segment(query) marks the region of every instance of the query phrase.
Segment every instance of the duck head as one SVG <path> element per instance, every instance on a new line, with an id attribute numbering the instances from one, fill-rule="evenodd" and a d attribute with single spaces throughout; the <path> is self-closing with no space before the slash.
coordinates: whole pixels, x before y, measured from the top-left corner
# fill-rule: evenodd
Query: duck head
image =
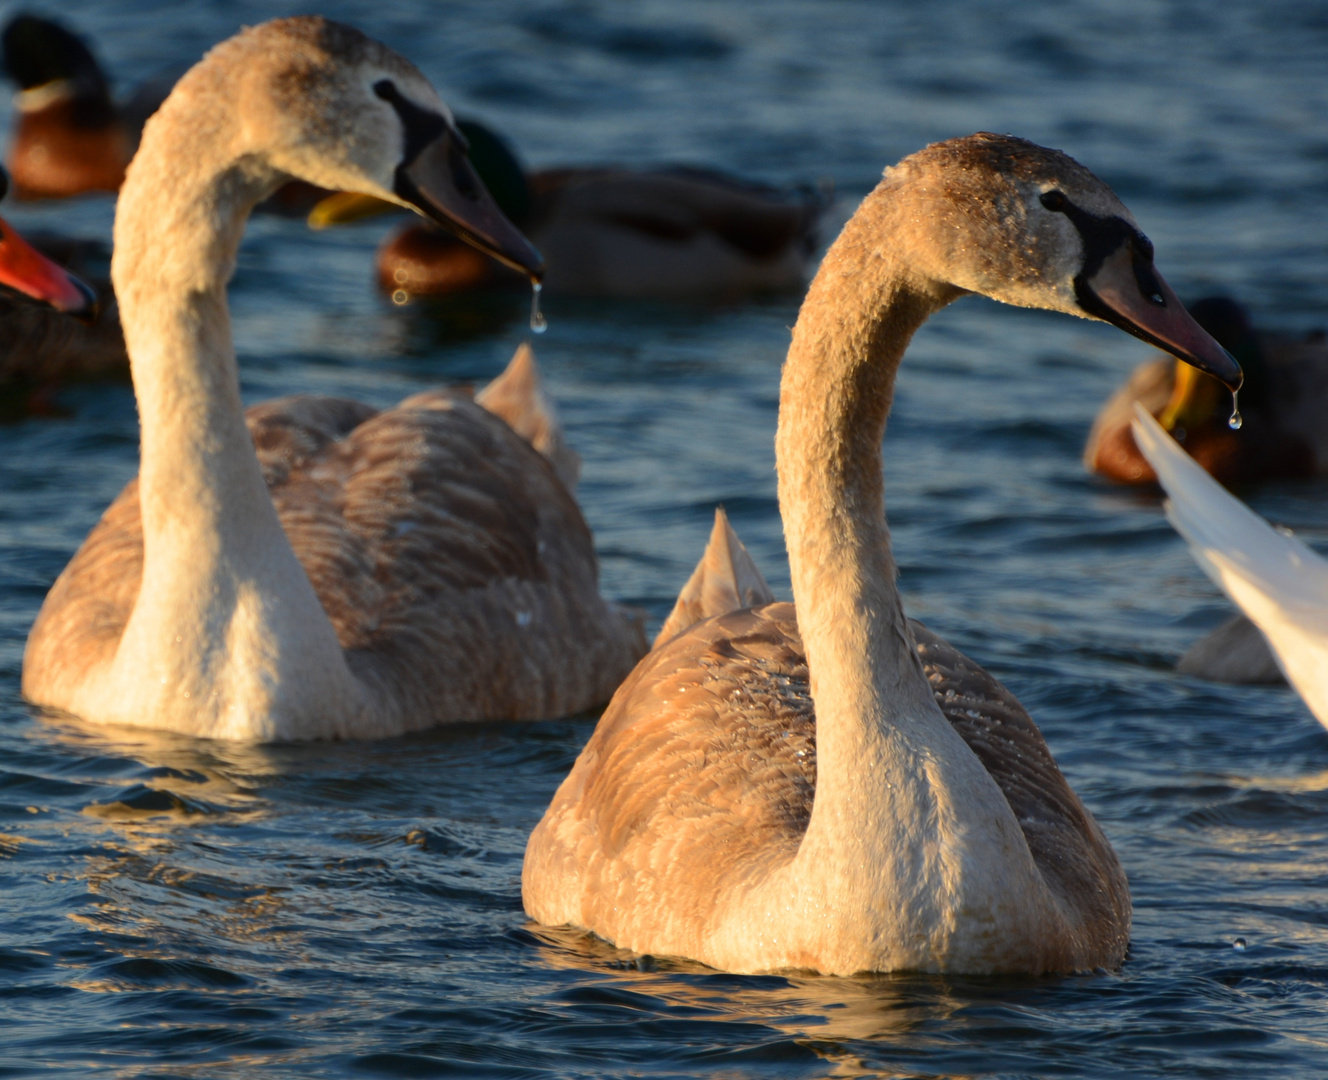
<path id="1" fill-rule="evenodd" d="M 1065 154 L 1014 137 L 982 133 L 929 146 L 886 172 L 885 186 L 908 184 L 926 208 L 913 226 L 930 234 L 914 248 L 940 260 L 936 279 L 1013 305 L 1043 308 L 1106 321 L 1220 380 L 1234 391 L 1240 388 L 1243 373 L 1235 359 L 1189 314 L 1154 265 L 1152 244 L 1108 186 Z"/>

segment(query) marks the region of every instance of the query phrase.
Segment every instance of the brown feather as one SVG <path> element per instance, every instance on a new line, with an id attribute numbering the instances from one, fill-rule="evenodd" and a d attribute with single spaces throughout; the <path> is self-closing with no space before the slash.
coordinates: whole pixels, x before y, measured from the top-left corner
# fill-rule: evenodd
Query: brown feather
<path id="1" fill-rule="evenodd" d="M 621 687 L 547 813 L 527 851 L 526 888 L 565 892 L 567 877 L 578 874 L 583 923 L 610 937 L 632 910 L 656 896 L 687 895 L 703 909 L 754 873 L 753 860 L 771 870 L 794 857 L 809 822 L 816 789 L 816 733 L 807 666 L 793 604 L 777 603 L 708 618 L 651 652 Z M 941 710 L 1005 795 L 1043 878 L 1092 935 L 1128 933 L 1130 902 L 1126 878 L 1107 840 L 1062 775 L 1035 724 L 1013 695 L 981 668 L 916 621 L 909 621 L 923 666 Z"/>
<path id="2" fill-rule="evenodd" d="M 407 730 L 460 720 L 549 718 L 583 710 L 605 701 L 646 647 L 639 621 L 600 598 L 592 539 L 578 507 L 545 460 L 502 421 L 462 396 L 439 392 L 380 413 L 363 404 L 334 398 L 292 397 L 255 406 L 246 416 L 268 487 L 284 528 L 334 627 L 352 670 L 379 699 L 393 702 Z M 142 538 L 136 479 L 122 491 L 53 587 L 30 637 L 24 668 L 52 681 L 75 676 L 113 652 L 137 597 L 142 568 Z"/>

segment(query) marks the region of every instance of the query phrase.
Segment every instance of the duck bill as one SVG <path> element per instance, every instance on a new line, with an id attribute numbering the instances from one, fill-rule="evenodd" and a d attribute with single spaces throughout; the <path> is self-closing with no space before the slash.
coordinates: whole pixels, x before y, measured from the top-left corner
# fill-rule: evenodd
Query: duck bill
<path id="1" fill-rule="evenodd" d="M 1076 289 L 1080 305 L 1084 310 L 1169 353 L 1188 364 L 1218 379 L 1234 392 L 1239 389 L 1243 381 L 1243 374 L 1237 361 L 1197 323 L 1184 307 L 1160 274 L 1127 243 L 1108 256 L 1091 275 L 1076 280 Z"/>
<path id="2" fill-rule="evenodd" d="M 311 210 L 307 218 L 308 227 L 316 230 L 353 223 L 368 218 L 391 212 L 400 212 L 399 205 L 370 195 L 354 192 L 336 192 L 321 199 Z"/>
<path id="3" fill-rule="evenodd" d="M 96 314 L 97 296 L 90 286 L 31 247 L 6 220 L 0 219 L 0 284 L 76 317 L 90 318 Z"/>
<path id="4" fill-rule="evenodd" d="M 476 173 L 467 156 L 464 142 L 456 132 L 448 127 L 420 151 L 410 162 L 399 167 L 396 176 L 396 194 L 424 215 L 456 234 L 473 246 L 535 281 L 541 280 L 545 270 L 543 258 L 526 237 L 503 214 Z"/>

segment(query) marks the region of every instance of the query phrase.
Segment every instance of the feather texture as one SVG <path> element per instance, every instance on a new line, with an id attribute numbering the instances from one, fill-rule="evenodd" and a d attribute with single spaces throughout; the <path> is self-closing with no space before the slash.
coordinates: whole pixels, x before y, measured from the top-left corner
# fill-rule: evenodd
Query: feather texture
<path id="1" fill-rule="evenodd" d="M 1153 467 L 1168 495 L 1167 517 L 1186 541 L 1200 566 L 1260 630 L 1269 644 L 1280 668 L 1320 721 L 1328 727 L 1328 562 L 1293 536 L 1273 528 L 1216 482 L 1171 439 L 1147 412 L 1139 408 L 1133 426 L 1136 442 Z"/>
<path id="2" fill-rule="evenodd" d="M 392 730 L 405 731 L 460 720 L 549 718 L 583 710 L 607 699 L 645 647 L 640 618 L 599 598 L 592 538 L 575 502 L 547 461 L 505 423 L 459 392 L 432 391 L 383 412 L 350 400 L 301 396 L 264 403 L 247 410 L 246 419 L 277 514 L 357 676 L 380 701 L 391 702 Z M 118 496 L 56 582 L 31 633 L 25 660 L 25 694 L 45 701 L 113 654 L 138 596 L 144 553 L 136 478 Z"/>
<path id="3" fill-rule="evenodd" d="M 557 901 L 610 940 L 631 940 L 686 895 L 679 923 L 741 891 L 752 875 L 771 871 L 792 861 L 806 832 L 816 793 L 816 725 L 806 658 L 792 603 L 775 603 L 707 618 L 654 649 L 620 689 L 531 841 L 523 878 L 539 919 L 539 882 L 577 879 L 577 896 Z M 1045 882 L 1063 904 L 1081 914 L 1083 936 L 1123 953 L 1129 935 L 1129 885 L 1109 843 L 1061 773 L 1035 724 L 1014 696 L 988 673 L 917 621 L 909 621 L 924 672 L 943 714 L 1001 789 Z"/>

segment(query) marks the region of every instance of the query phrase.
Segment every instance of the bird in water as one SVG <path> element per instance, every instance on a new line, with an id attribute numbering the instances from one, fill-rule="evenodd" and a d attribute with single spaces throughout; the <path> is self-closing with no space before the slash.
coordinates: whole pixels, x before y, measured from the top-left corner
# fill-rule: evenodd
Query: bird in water
<path id="1" fill-rule="evenodd" d="M 292 177 L 337 190 L 354 190 L 412 207 L 537 280 L 544 269 L 538 252 L 503 216 L 471 168 L 447 108 L 418 69 L 390 50 L 342 23 L 307 17 L 269 21 L 215 47 L 187 73 L 148 123 L 118 199 L 112 267 L 141 422 L 141 467 L 54 584 L 28 638 L 22 691 L 30 701 L 97 723 L 156 727 L 204 737 L 263 741 L 386 736 L 446 723 L 493 719 L 535 720 L 572 713 L 603 703 L 645 649 L 639 619 L 600 597 L 592 537 L 567 484 L 574 468 L 528 355 L 475 401 L 458 392 L 428 391 L 383 411 L 346 399 L 297 396 L 242 410 L 225 296 L 245 222 L 254 205 Z"/>
<path id="2" fill-rule="evenodd" d="M 72 240 L 48 234 L 31 236 L 31 249 L 78 283 L 83 299 L 61 306 L 33 303 L 15 293 L 0 291 L 0 408 L 5 415 L 19 417 L 54 412 L 53 394 L 67 382 L 87 379 L 128 378 L 128 360 L 110 280 L 96 273 L 97 264 L 109 262 L 109 253 L 97 242 Z M 5 177 L 0 169 L 0 197 Z M 1 225 L 10 236 L 13 227 Z"/>
<path id="3" fill-rule="evenodd" d="M 845 975 L 863 971 L 1054 972 L 1118 966 L 1125 954 L 1130 926 L 1129 886 L 1112 848 L 1061 774 L 1035 725 L 1015 699 L 981 668 L 903 614 L 884 511 L 882 442 L 898 366 L 910 338 L 928 317 L 965 293 L 1107 321 L 1161 344 L 1234 387 L 1241 377 L 1237 364 L 1186 312 L 1153 265 L 1153 246 L 1108 187 L 1066 155 L 1008 136 L 981 134 L 932 145 L 888 170 L 828 251 L 800 312 L 783 372 L 776 451 L 779 496 L 795 602 L 713 612 L 704 603 L 708 591 L 729 607 L 760 595 L 754 574 L 735 572 L 727 587 L 692 589 L 679 622 L 710 615 L 657 644 L 619 689 L 528 842 L 523 870 L 524 908 L 539 923 L 578 925 L 627 950 L 681 956 L 737 973 L 800 969 Z"/>
<path id="4" fill-rule="evenodd" d="M 85 41 L 58 21 L 24 12 L 12 18 L 0 34 L 0 51 L 7 74 L 19 85 L 9 159 L 17 196 L 22 199 L 57 199 L 98 192 L 117 192 L 139 142 L 144 124 L 167 97 L 181 69 L 167 70 L 142 81 L 124 100 L 116 101 L 103 66 Z M 255 210 L 301 217 L 330 192 L 301 180 L 290 180 L 275 191 Z"/>
<path id="5" fill-rule="evenodd" d="M 830 198 L 826 190 L 807 188 L 784 190 L 696 167 L 582 166 L 526 171 L 505 139 L 476 120 L 458 121 L 477 170 L 508 217 L 527 232 L 545 255 L 549 266 L 544 284 L 549 293 L 567 296 L 678 300 L 733 301 L 755 293 L 801 290 L 818 244 L 817 223 Z M 378 250 L 378 286 L 401 303 L 414 296 L 525 288 L 522 277 L 429 224 L 411 223 L 394 232 Z M 343 223 L 379 211 L 384 206 L 354 194 L 338 194 L 317 205 L 309 217 L 314 228 Z"/>
<path id="6" fill-rule="evenodd" d="M 90 192 L 117 192 L 137 143 L 142 124 L 164 96 L 165 89 L 154 84 L 121 106 L 112 97 L 107 78 L 93 53 L 79 37 L 54 20 L 26 13 L 11 18 L 0 35 L 0 47 L 6 72 L 19 86 L 9 157 L 17 194 L 24 198 L 62 198 Z"/>

